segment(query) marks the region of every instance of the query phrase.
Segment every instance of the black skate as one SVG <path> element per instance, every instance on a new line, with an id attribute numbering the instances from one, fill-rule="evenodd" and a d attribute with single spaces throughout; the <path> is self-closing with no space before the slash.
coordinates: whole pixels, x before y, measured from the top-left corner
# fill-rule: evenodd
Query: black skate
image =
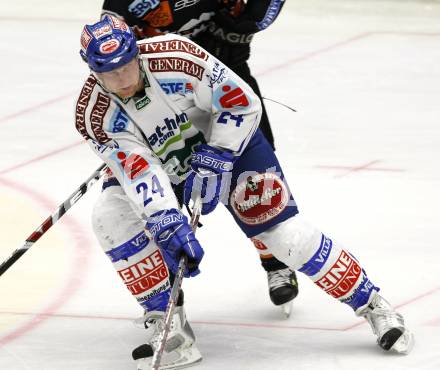
<path id="1" fill-rule="evenodd" d="M 286 317 L 290 316 L 292 304 L 294 299 L 298 294 L 298 284 L 296 275 L 294 271 L 289 269 L 290 268 L 281 269 L 267 272 L 268 278 L 269 293 L 271 301 L 276 305 L 281 307 Z"/>

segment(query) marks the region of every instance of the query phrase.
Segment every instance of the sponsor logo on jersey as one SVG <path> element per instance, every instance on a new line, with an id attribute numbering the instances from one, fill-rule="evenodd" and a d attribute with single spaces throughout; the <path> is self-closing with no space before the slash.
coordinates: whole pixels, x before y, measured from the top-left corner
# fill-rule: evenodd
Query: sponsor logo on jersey
<path id="1" fill-rule="evenodd" d="M 104 54 L 108 54 L 112 53 L 119 48 L 120 44 L 120 42 L 116 39 L 111 39 L 101 44 L 99 48 L 100 52 Z"/>
<path id="2" fill-rule="evenodd" d="M 221 39 L 229 43 L 240 44 L 249 44 L 252 40 L 254 35 L 252 34 L 244 34 L 232 32 L 227 32 L 222 28 L 218 26 L 217 26 L 215 22 L 210 22 L 208 28 L 210 33 L 213 37 Z"/>
<path id="3" fill-rule="evenodd" d="M 137 110 L 140 110 L 146 106 L 151 102 L 151 99 L 146 95 L 139 99 L 134 98 L 135 102 L 135 106 Z"/>
<path id="4" fill-rule="evenodd" d="M 175 40 L 171 40 L 156 42 L 149 42 L 141 44 L 139 47 L 142 54 L 158 53 L 171 52 L 183 52 L 197 57 L 203 60 L 207 60 L 209 56 L 206 52 L 195 44 L 191 42 L 178 39 L 173 39 Z"/>
<path id="5" fill-rule="evenodd" d="M 133 14 L 134 16 L 138 18 L 142 18 L 145 14 L 154 9 L 158 7 L 160 3 L 160 0 L 135 0 L 130 4 L 128 8 L 129 12 Z"/>
<path id="6" fill-rule="evenodd" d="M 206 142 L 201 132 L 187 139 L 184 139 L 185 147 L 181 149 L 177 149 L 165 155 L 169 158 L 162 161 L 162 167 L 168 176 L 169 179 L 172 184 L 177 185 L 184 181 L 189 174 L 190 164 L 192 158 L 192 154 L 196 151 L 196 147 Z M 180 126 L 181 133 L 182 132 L 192 127 L 190 121 Z M 164 151 L 165 145 L 158 153 L 159 157 L 161 155 L 160 151 L 166 152 Z M 182 134 L 178 135 L 183 139 Z"/>
<path id="7" fill-rule="evenodd" d="M 324 276 L 315 282 L 316 285 L 335 298 L 340 298 L 350 293 L 356 284 L 362 272 L 361 268 L 354 258 L 353 258 L 346 252 L 343 249 L 337 260 Z"/>
<path id="8" fill-rule="evenodd" d="M 83 52 L 86 52 L 87 48 L 90 43 L 91 39 L 92 41 L 92 37 L 89 33 L 85 26 L 82 32 L 81 39 L 80 38 L 81 45 Z"/>
<path id="9" fill-rule="evenodd" d="M 230 79 L 216 89 L 213 94 L 213 103 L 215 107 L 219 110 L 234 108 L 244 108 L 249 106 L 249 99 L 241 88 Z"/>
<path id="10" fill-rule="evenodd" d="M 112 155 L 114 159 L 122 169 L 124 174 L 128 177 L 129 180 L 133 181 L 138 179 L 145 175 L 149 170 L 149 164 L 146 159 L 139 155 L 134 153 L 132 154 L 122 151 L 118 151 Z"/>
<path id="11" fill-rule="evenodd" d="M 105 36 L 113 34 L 112 33 L 112 29 L 110 25 L 104 25 L 100 27 L 92 30 L 92 32 L 93 36 L 97 39 L 99 39 Z"/>
<path id="12" fill-rule="evenodd" d="M 85 117 L 85 112 L 87 107 L 89 103 L 90 98 L 97 81 L 91 74 L 86 81 L 82 89 L 76 105 L 75 119 L 76 123 L 76 128 L 79 132 L 85 139 L 89 139 L 90 137 L 88 133 L 86 128 Z"/>
<path id="13" fill-rule="evenodd" d="M 222 66 L 219 62 L 216 61 L 212 70 L 210 74 L 206 74 L 209 80 L 209 87 L 211 88 L 222 83 L 226 77 L 226 68 Z"/>
<path id="14" fill-rule="evenodd" d="M 153 58 L 149 59 L 149 69 L 153 72 L 182 72 L 186 74 L 194 77 L 201 81 L 205 70 L 203 67 L 187 59 L 175 57 L 171 57 L 169 58 Z"/>
<path id="15" fill-rule="evenodd" d="M 246 181 L 240 182 L 232 193 L 230 199 L 232 208 L 239 219 L 246 224 L 253 225 L 264 223 L 279 215 L 286 207 L 288 203 L 289 195 L 288 191 L 283 181 L 275 173 L 264 173 L 248 177 Z"/>
<path id="16" fill-rule="evenodd" d="M 109 127 L 109 131 L 116 133 L 124 131 L 127 129 L 129 121 L 128 117 L 123 110 L 119 109 L 113 114 L 113 116 L 111 120 L 110 119 Z"/>
<path id="17" fill-rule="evenodd" d="M 184 95 L 188 93 L 193 93 L 193 88 L 192 84 L 185 79 L 159 79 L 158 81 L 162 89 L 167 95 L 178 94 L 182 94 Z"/>
<path id="18" fill-rule="evenodd" d="M 118 273 L 123 280 L 130 292 L 135 295 L 140 294 L 156 286 L 168 278 L 169 274 L 160 251 L 158 250 L 140 261 L 124 269 L 118 271 Z"/>
<path id="19" fill-rule="evenodd" d="M 103 129 L 103 119 L 110 105 L 111 100 L 108 96 L 103 94 L 99 92 L 95 103 L 91 111 L 90 116 L 91 127 L 95 137 L 98 142 L 102 144 L 107 142 L 111 140 L 107 135 Z"/>
<path id="20" fill-rule="evenodd" d="M 156 126 L 154 133 L 148 137 L 148 141 L 151 146 L 156 146 L 158 147 L 162 145 L 170 138 L 174 136 L 180 132 L 179 127 L 182 123 L 188 122 L 188 116 L 184 113 L 179 114 L 181 115 L 176 114 L 174 118 L 165 118 L 162 124 Z"/>
<path id="21" fill-rule="evenodd" d="M 177 0 L 176 2 L 175 0 L 174 8 L 176 11 L 179 10 L 192 6 L 200 2 L 202 0 Z"/>

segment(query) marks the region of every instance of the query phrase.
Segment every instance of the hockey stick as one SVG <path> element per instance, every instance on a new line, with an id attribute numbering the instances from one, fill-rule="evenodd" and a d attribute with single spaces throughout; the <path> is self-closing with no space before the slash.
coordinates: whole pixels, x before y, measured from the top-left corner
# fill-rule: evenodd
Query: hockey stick
<path id="1" fill-rule="evenodd" d="M 73 194 L 57 208 L 57 210 L 42 223 L 26 240 L 24 245 L 14 251 L 11 256 L 0 265 L 0 276 L 5 272 L 43 235 L 78 201 L 90 188 L 93 184 L 101 178 L 107 168 L 107 166 L 104 162 Z"/>
<path id="2" fill-rule="evenodd" d="M 286 108 L 294 112 L 298 112 L 295 109 L 286 104 L 280 102 L 276 100 L 270 99 L 272 98 L 262 97 L 262 99 L 270 101 L 278 104 L 285 107 Z"/>
<path id="3" fill-rule="evenodd" d="M 179 295 L 179 293 L 184 275 L 184 272 L 187 266 L 187 259 L 186 255 L 183 255 L 180 260 L 175 278 L 171 291 L 170 296 L 164 316 L 165 318 L 164 325 L 158 345 L 154 353 L 152 361 L 152 370 L 159 370 L 161 358 L 164 351 L 167 338 L 170 330 L 172 319 Z M 194 203 L 193 211 L 191 219 L 191 226 L 194 232 L 196 231 L 201 212 L 201 207 L 202 203 L 200 197 L 197 197 Z"/>

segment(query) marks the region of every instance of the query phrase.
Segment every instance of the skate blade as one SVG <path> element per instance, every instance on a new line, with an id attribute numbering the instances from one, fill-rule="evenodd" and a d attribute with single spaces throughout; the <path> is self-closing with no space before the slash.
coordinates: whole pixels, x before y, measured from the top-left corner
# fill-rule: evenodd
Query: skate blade
<path id="1" fill-rule="evenodd" d="M 413 348 L 415 340 L 414 341 L 414 336 L 410 331 L 406 329 L 404 332 L 394 344 L 391 348 L 390 350 L 397 353 L 406 355 L 410 353 Z"/>
<path id="2" fill-rule="evenodd" d="M 281 305 L 281 309 L 283 314 L 286 319 L 290 317 L 292 309 L 293 304 L 293 300 Z"/>

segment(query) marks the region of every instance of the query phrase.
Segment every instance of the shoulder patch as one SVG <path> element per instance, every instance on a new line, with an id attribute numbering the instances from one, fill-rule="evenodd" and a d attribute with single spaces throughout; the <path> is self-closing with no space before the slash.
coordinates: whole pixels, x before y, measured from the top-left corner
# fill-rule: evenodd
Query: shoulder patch
<path id="1" fill-rule="evenodd" d="M 150 58 L 148 59 L 150 71 L 155 72 L 182 72 L 188 75 L 195 77 L 201 81 L 205 70 L 202 66 L 190 60 L 182 58 L 174 57 L 166 57 L 162 58 Z"/>

